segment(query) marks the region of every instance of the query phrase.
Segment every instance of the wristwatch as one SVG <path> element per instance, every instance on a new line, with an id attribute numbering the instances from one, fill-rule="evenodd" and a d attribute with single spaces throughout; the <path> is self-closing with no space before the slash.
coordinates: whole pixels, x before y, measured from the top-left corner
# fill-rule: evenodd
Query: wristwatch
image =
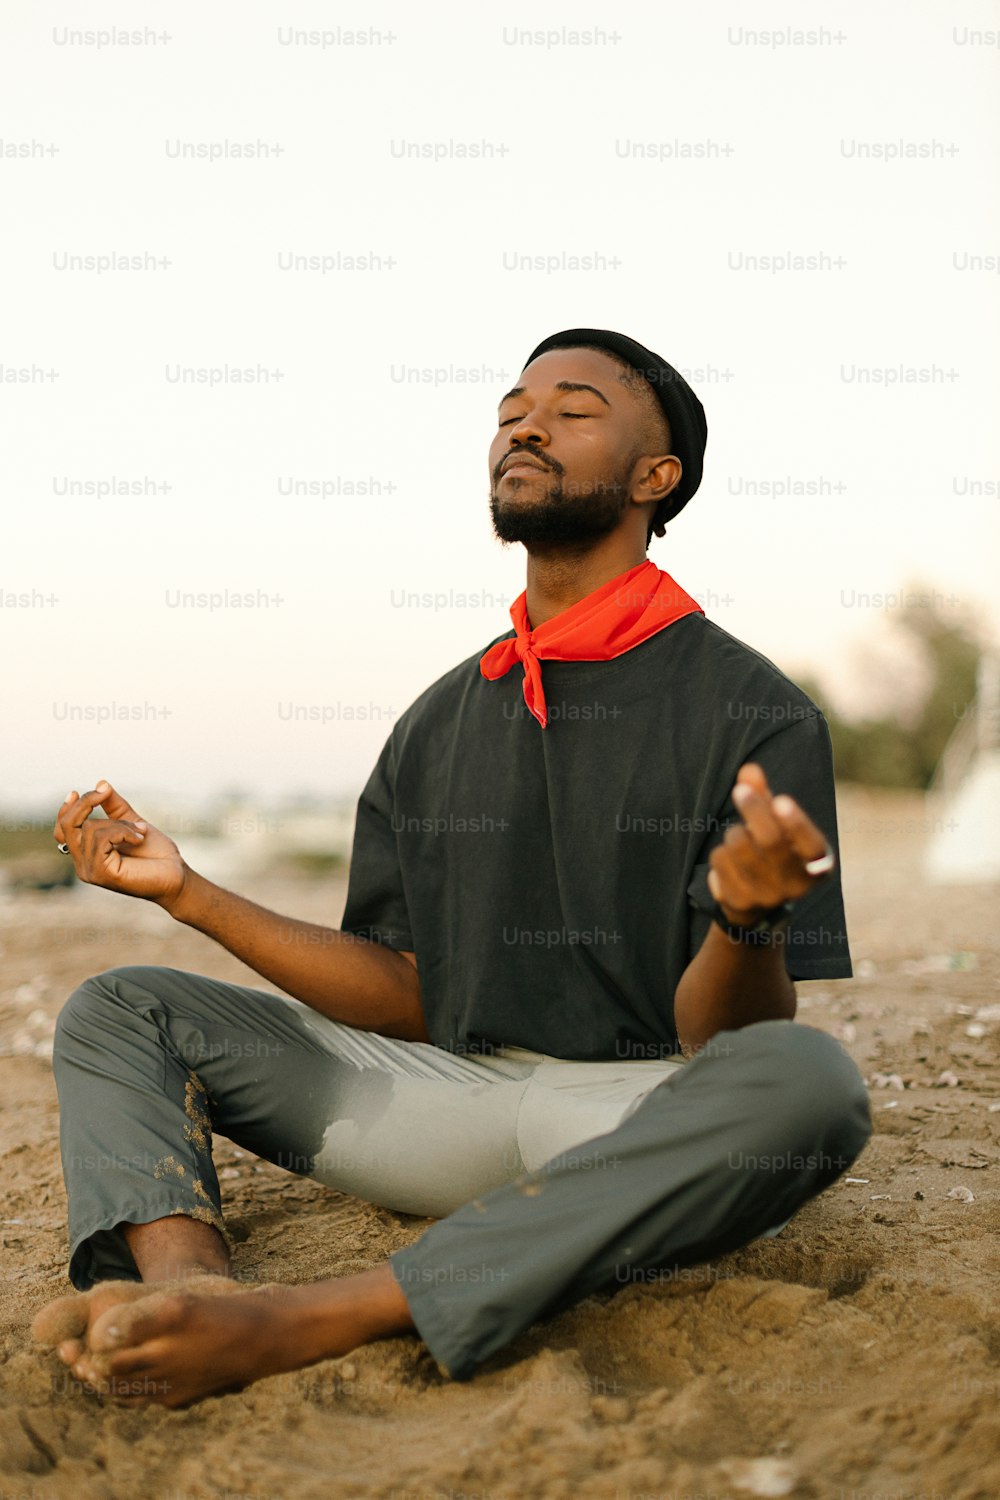
<path id="1" fill-rule="evenodd" d="M 772 946 L 783 942 L 783 934 L 794 909 L 794 903 L 786 902 L 762 912 L 755 922 L 746 925 L 730 923 L 725 916 L 721 906 L 717 901 L 713 913 L 713 919 L 733 941 L 749 946 Z"/>

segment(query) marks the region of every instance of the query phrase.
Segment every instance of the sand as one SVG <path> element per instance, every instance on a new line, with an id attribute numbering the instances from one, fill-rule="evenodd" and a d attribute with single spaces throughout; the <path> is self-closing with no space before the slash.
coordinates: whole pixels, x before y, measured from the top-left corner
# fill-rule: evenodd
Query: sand
<path id="1" fill-rule="evenodd" d="M 924 816 L 919 798 L 844 789 L 841 799 L 846 893 L 856 979 L 799 986 L 799 1020 L 840 1037 L 870 1083 L 876 1133 L 849 1175 L 803 1209 L 779 1236 L 657 1284 L 623 1287 L 533 1328 L 467 1384 L 448 1383 L 417 1339 L 392 1340 L 177 1411 L 115 1409 L 82 1392 L 58 1360 L 33 1348 L 27 1330 L 40 1306 L 67 1292 L 64 1196 L 58 1150 L 56 1097 L 46 1050 L 53 1019 L 71 988 L 89 974 L 122 962 L 161 962 L 271 989 L 209 940 L 169 922 L 155 907 L 86 889 L 3 897 L 3 986 L 0 1007 L 0 1498 L 266 1500 L 388 1496 L 398 1500 L 505 1500 L 523 1496 L 682 1500 L 768 1495 L 855 1500 L 989 1500 L 1000 1495 L 1000 923 L 996 887 L 924 888 L 917 875 Z M 240 1277 L 295 1282 L 363 1270 L 418 1236 L 428 1222 L 378 1209 L 287 1174 L 215 1138 L 226 1212 Z M 243 887 L 253 899 L 314 921 L 337 921 L 344 886 L 283 881 Z"/>

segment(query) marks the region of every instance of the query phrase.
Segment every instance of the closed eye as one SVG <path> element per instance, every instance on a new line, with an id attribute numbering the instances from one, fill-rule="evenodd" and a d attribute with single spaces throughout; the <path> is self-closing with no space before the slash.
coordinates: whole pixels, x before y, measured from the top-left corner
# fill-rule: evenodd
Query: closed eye
<path id="1" fill-rule="evenodd" d="M 589 418 L 596 414 L 586 413 L 577 413 L 565 412 L 557 415 L 568 418 L 579 419 Z M 520 418 L 510 418 L 502 420 L 498 423 L 499 427 L 511 424 L 520 420 Z"/>

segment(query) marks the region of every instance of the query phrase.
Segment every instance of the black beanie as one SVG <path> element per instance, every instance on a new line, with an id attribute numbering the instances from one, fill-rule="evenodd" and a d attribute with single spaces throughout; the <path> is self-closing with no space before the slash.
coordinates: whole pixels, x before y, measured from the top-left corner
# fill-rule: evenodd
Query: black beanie
<path id="1" fill-rule="evenodd" d="M 707 422 L 702 404 L 682 375 L 663 359 L 627 336 L 608 330 L 577 328 L 552 335 L 541 342 L 533 351 L 525 363 L 525 367 L 542 354 L 556 348 L 595 346 L 617 356 L 648 381 L 655 392 L 671 428 L 673 453 L 681 461 L 683 473 L 678 486 L 667 498 L 669 509 L 662 519 L 664 524 L 676 516 L 700 486 L 703 469 L 703 459 L 707 438 Z"/>

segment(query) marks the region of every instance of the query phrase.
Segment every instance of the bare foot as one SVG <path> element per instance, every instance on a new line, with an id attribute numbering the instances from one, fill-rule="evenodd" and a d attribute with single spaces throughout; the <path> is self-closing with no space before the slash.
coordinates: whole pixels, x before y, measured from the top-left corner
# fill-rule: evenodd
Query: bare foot
<path id="1" fill-rule="evenodd" d="M 93 1324 L 89 1375 L 103 1381 L 98 1389 L 122 1404 L 140 1406 L 155 1402 L 171 1407 L 185 1406 L 206 1396 L 237 1390 L 262 1377 L 299 1367 L 311 1359 L 297 1334 L 297 1287 L 275 1284 L 239 1289 L 236 1297 L 205 1296 L 206 1287 L 193 1288 L 189 1283 L 181 1290 L 164 1291 L 107 1311 Z"/>
<path id="2" fill-rule="evenodd" d="M 99 1371 L 94 1362 L 93 1330 L 109 1311 L 155 1295 L 188 1288 L 196 1289 L 204 1295 L 219 1296 L 239 1290 L 237 1282 L 213 1273 L 195 1273 L 168 1282 L 145 1283 L 128 1280 L 101 1281 L 88 1291 L 59 1298 L 45 1305 L 36 1315 L 30 1328 L 36 1342 L 54 1350 L 87 1389 L 96 1390 Z"/>
<path id="3" fill-rule="evenodd" d="M 408 1305 L 388 1263 L 358 1275 L 300 1286 L 270 1283 L 248 1288 L 220 1276 L 199 1276 L 169 1284 L 105 1283 L 78 1298 L 64 1298 L 39 1312 L 32 1329 L 39 1341 L 53 1345 L 79 1378 L 98 1393 L 126 1406 L 145 1406 L 155 1402 L 170 1407 L 185 1406 L 206 1396 L 237 1390 L 255 1380 L 343 1354 L 372 1339 L 413 1331 Z M 87 1308 L 72 1305 L 92 1298 Z"/>

